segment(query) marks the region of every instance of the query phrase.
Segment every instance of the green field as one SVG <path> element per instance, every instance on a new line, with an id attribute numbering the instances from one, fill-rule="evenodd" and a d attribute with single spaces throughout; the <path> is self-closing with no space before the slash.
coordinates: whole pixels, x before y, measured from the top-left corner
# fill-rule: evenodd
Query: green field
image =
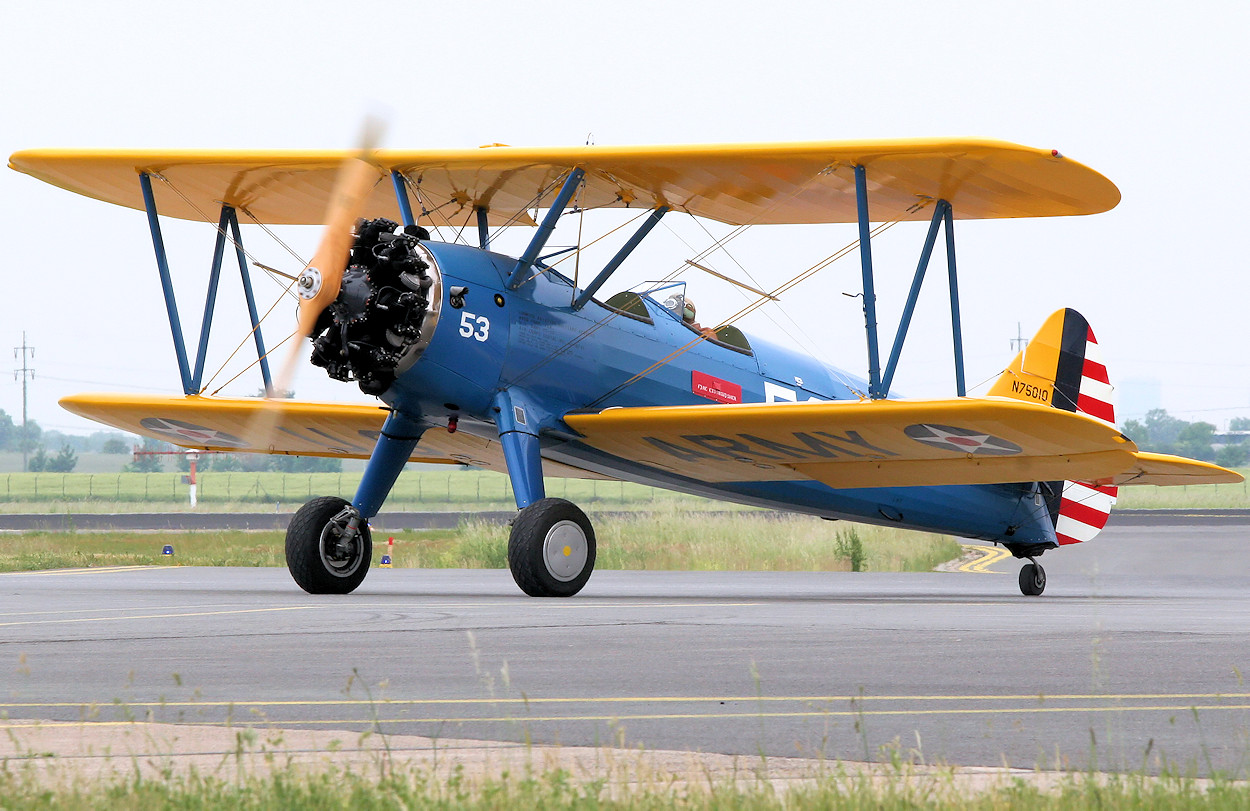
<path id="1" fill-rule="evenodd" d="M 90 512 L 173 511 L 189 509 L 188 487 L 180 473 L 0 473 L 0 512 Z M 204 509 L 216 511 L 253 511 L 262 506 L 292 510 L 310 498 L 321 495 L 338 495 L 351 499 L 362 473 L 207 472 L 199 475 L 197 498 Z M 462 511 L 516 508 L 509 480 L 501 473 L 459 469 L 405 470 L 386 502 L 386 509 L 421 509 Z M 659 488 L 616 481 L 553 478 L 546 481 L 547 495 L 569 499 L 585 508 L 652 509 L 670 506 L 699 509 L 735 509 L 731 504 L 670 492 Z M 1118 507 L 1128 509 L 1184 508 L 1201 509 L 1250 508 L 1250 485 L 1236 484 L 1170 487 L 1123 487 Z"/>
<path id="2" fill-rule="evenodd" d="M 123 505 L 134 505 L 143 511 L 188 509 L 189 487 L 181 473 L 15 473 L 0 475 L 0 507 L 4 512 L 127 511 Z M 197 497 L 200 504 L 215 510 L 256 510 L 258 505 L 288 505 L 293 509 L 314 496 L 339 495 L 351 499 L 363 474 L 358 473 L 209 472 L 198 475 Z M 401 475 L 387 500 L 387 509 L 406 508 L 465 510 L 516 509 L 509 478 L 499 473 L 455 468 L 450 470 L 407 470 Z M 553 478 L 546 480 L 547 495 L 569 499 L 588 509 L 603 505 L 650 507 L 670 503 L 705 505 L 719 502 L 676 494 L 658 488 L 616 481 Z"/>

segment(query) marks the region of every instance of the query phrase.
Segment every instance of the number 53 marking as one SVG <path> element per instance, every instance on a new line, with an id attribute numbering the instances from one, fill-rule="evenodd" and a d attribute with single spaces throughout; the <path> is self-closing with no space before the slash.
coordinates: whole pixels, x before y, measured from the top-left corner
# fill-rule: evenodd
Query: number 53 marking
<path id="1" fill-rule="evenodd" d="M 470 312 L 464 311 L 461 318 L 459 333 L 462 337 L 475 339 L 480 342 L 484 342 L 489 338 L 490 320 L 484 316 L 478 316 Z"/>

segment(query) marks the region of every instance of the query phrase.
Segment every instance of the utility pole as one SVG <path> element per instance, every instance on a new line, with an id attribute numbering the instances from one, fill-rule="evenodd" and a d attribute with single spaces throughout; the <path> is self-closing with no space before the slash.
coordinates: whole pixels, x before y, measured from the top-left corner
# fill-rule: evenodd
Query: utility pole
<path id="1" fill-rule="evenodd" d="M 14 369 L 15 379 L 20 376 L 22 387 L 22 433 L 20 441 L 23 454 L 23 472 L 27 471 L 29 451 L 27 427 L 27 396 L 28 380 L 34 379 L 34 369 L 28 366 L 28 359 L 34 359 L 34 348 L 27 345 L 26 333 L 23 331 L 21 347 L 14 347 L 15 358 L 19 357 L 20 351 L 21 369 Z"/>
<path id="2" fill-rule="evenodd" d="M 1018 352 L 1026 348 L 1028 344 L 1028 339 L 1024 338 L 1022 334 L 1022 327 L 1020 322 L 1017 323 L 1017 337 L 1011 340 L 1012 349 Z"/>

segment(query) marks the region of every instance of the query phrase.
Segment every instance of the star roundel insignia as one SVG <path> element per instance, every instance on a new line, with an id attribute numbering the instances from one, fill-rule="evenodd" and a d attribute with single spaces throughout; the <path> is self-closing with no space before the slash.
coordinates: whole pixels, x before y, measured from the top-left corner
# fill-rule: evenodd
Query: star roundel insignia
<path id="1" fill-rule="evenodd" d="M 247 443 L 236 437 L 222 431 L 172 419 L 151 417 L 141 420 L 140 425 L 147 430 L 173 438 L 176 443 L 206 446 L 246 447 Z"/>
<path id="2" fill-rule="evenodd" d="M 975 455 L 1013 455 L 1021 452 L 1023 448 L 1010 441 L 971 429 L 951 426 L 931 424 L 917 424 L 906 427 L 905 434 L 918 442 L 940 449 Z"/>

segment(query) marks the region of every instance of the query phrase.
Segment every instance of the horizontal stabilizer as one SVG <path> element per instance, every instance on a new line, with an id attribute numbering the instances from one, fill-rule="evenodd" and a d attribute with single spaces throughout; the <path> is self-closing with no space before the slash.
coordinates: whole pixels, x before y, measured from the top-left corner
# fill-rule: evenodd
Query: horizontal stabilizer
<path id="1" fill-rule="evenodd" d="M 1241 474 L 1211 463 L 1165 454 L 1136 452 L 1133 468 L 1116 476 L 1114 483 L 1121 486 L 1138 485 L 1170 486 L 1233 483 L 1239 483 L 1245 480 Z"/>

